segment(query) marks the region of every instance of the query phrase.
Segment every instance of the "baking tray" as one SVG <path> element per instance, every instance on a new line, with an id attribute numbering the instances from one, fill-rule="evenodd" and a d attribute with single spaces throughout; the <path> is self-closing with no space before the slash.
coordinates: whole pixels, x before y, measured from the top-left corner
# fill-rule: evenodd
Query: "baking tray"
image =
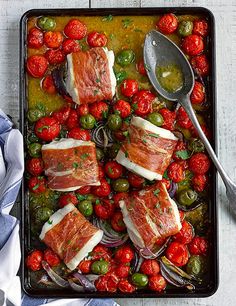
<path id="1" fill-rule="evenodd" d="M 212 137 L 211 142 L 214 149 L 217 153 L 217 124 L 216 91 L 215 84 L 216 80 L 215 63 L 215 23 L 213 14 L 208 9 L 200 7 L 170 7 L 160 8 L 134 8 L 78 9 L 35 9 L 27 11 L 21 18 L 20 23 L 20 128 L 24 137 L 26 134 L 25 114 L 27 109 L 27 93 L 25 71 L 26 47 L 27 23 L 28 18 L 45 15 L 52 16 L 106 16 L 110 14 L 114 16 L 130 16 L 159 15 L 172 12 L 177 15 L 182 15 L 186 14 L 193 15 L 200 15 L 208 19 L 210 25 L 210 29 L 208 45 L 208 55 L 211 67 L 211 71 L 208 80 L 208 97 L 210 104 L 209 112 L 211 119 L 210 125 L 212 132 Z M 213 238 L 211 250 L 211 255 L 209 277 L 209 281 L 207 285 L 191 292 L 186 289 L 178 288 L 169 289 L 165 292 L 161 293 L 138 291 L 129 294 L 120 292 L 114 293 L 105 292 L 78 293 L 69 289 L 46 289 L 35 288 L 31 285 L 27 269 L 24 263 L 25 254 L 29 247 L 29 220 L 28 197 L 24 181 L 22 185 L 21 196 L 21 231 L 22 263 L 21 268 L 22 287 L 26 294 L 34 297 L 47 298 L 51 297 L 64 298 L 132 298 L 148 298 L 199 297 L 208 297 L 215 293 L 218 287 L 219 278 L 218 273 L 218 231 L 217 202 L 217 192 L 218 188 L 217 183 L 216 170 L 212 168 L 211 175 L 212 189 L 209 204 L 209 217 L 211 229 L 211 238 Z"/>

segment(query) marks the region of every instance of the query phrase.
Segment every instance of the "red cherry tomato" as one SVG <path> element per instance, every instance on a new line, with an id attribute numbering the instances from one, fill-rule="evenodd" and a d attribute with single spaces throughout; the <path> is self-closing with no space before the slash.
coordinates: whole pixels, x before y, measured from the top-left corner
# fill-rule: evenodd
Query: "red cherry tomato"
<path id="1" fill-rule="evenodd" d="M 98 173 L 99 171 L 98 177 L 99 175 L 99 180 L 100 180 L 105 177 L 105 173 L 102 166 L 100 164 L 98 167 Z"/>
<path id="2" fill-rule="evenodd" d="M 120 278 L 127 278 L 129 275 L 130 270 L 130 266 L 127 264 L 119 264 L 115 269 L 115 271 L 114 271 L 117 277 L 118 276 Z"/>
<path id="3" fill-rule="evenodd" d="M 89 112 L 94 116 L 96 120 L 102 120 L 102 119 L 107 117 L 108 109 L 109 109 L 108 104 L 102 101 L 98 101 L 100 102 L 96 102 L 89 105 Z"/>
<path id="4" fill-rule="evenodd" d="M 100 186 L 96 186 L 92 187 L 92 190 L 93 194 L 99 197 L 105 197 L 109 195 L 111 191 L 111 188 L 109 184 L 106 180 L 107 179 L 102 178 L 100 181 L 101 185 Z"/>
<path id="5" fill-rule="evenodd" d="M 131 261 L 134 257 L 134 252 L 132 248 L 130 246 L 126 245 L 121 247 L 116 251 L 115 256 L 115 260 L 116 260 L 121 263 L 127 263 L 131 262 Z"/>
<path id="6" fill-rule="evenodd" d="M 80 40 L 81 39 L 85 37 L 87 33 L 87 29 L 86 25 L 79 20 L 77 19 L 71 19 L 67 24 L 64 29 L 64 32 L 66 36 L 72 39 Z"/>
<path id="7" fill-rule="evenodd" d="M 207 240 L 203 237 L 195 236 L 190 243 L 188 247 L 189 247 L 189 250 L 192 255 L 206 255 L 208 250 L 208 244 Z"/>
<path id="8" fill-rule="evenodd" d="M 45 56 L 50 64 L 52 65 L 56 64 L 60 64 L 60 63 L 64 62 L 65 58 L 65 55 L 62 50 L 58 49 L 59 50 L 47 50 L 45 54 Z"/>
<path id="9" fill-rule="evenodd" d="M 164 290 L 166 288 L 167 284 L 166 280 L 159 274 L 158 275 L 152 276 L 149 278 L 149 282 L 148 284 L 149 288 L 153 291 L 160 292 Z"/>
<path id="10" fill-rule="evenodd" d="M 106 46 L 107 42 L 107 38 L 105 34 L 94 31 L 92 32 L 90 32 L 87 37 L 87 42 L 90 47 L 102 47 Z"/>
<path id="11" fill-rule="evenodd" d="M 129 116 L 131 113 L 131 106 L 129 102 L 123 100 L 119 100 L 115 103 L 114 107 L 113 107 L 115 112 L 118 112 L 121 117 L 121 118 L 125 118 Z"/>
<path id="12" fill-rule="evenodd" d="M 37 194 L 45 192 L 46 188 L 46 182 L 45 177 L 41 176 L 36 176 L 38 177 L 31 177 L 28 182 L 28 187 L 31 192 Z"/>
<path id="13" fill-rule="evenodd" d="M 68 54 L 80 51 L 81 49 L 79 44 L 76 40 L 68 38 L 64 40 L 62 44 L 62 49 L 66 55 L 67 54 Z"/>
<path id="14" fill-rule="evenodd" d="M 77 193 L 81 195 L 85 195 L 90 193 L 91 189 L 91 186 L 84 186 L 79 189 L 75 191 Z"/>
<path id="15" fill-rule="evenodd" d="M 176 161 L 182 161 L 181 157 L 180 157 L 176 154 L 177 152 L 186 150 L 186 145 L 183 141 L 179 140 L 178 140 L 177 144 L 173 153 L 173 154 L 172 158 Z"/>
<path id="16" fill-rule="evenodd" d="M 111 254 L 110 250 L 106 247 L 100 244 L 98 244 L 98 245 L 93 248 L 95 249 L 93 249 L 91 254 L 92 258 L 93 261 L 97 261 L 98 260 L 103 259 L 110 262 L 111 258 Z"/>
<path id="17" fill-rule="evenodd" d="M 161 182 L 165 184 L 166 189 L 169 190 L 169 189 L 171 185 L 171 181 L 165 178 L 162 178 Z"/>
<path id="18" fill-rule="evenodd" d="M 189 160 L 189 169 L 193 172 L 197 174 L 204 174 L 209 170 L 210 166 L 210 161 L 207 155 L 203 153 L 194 153 Z"/>
<path id="19" fill-rule="evenodd" d="M 187 246 L 178 242 L 173 242 L 167 247 L 166 254 L 167 258 L 174 264 L 179 267 L 186 265 L 188 261 L 189 256 Z"/>
<path id="20" fill-rule="evenodd" d="M 158 262 L 154 259 L 145 259 L 141 265 L 140 269 L 141 273 L 143 273 L 149 276 L 153 276 L 158 274 L 160 270 L 160 268 Z"/>
<path id="21" fill-rule="evenodd" d="M 121 212 L 122 211 L 116 211 L 113 215 L 111 219 L 111 225 L 114 230 L 118 232 L 122 232 L 126 230 L 126 226 L 123 220 L 123 216 Z"/>
<path id="22" fill-rule="evenodd" d="M 168 174 L 168 176 L 172 181 L 176 183 L 181 182 L 184 178 L 184 172 L 183 167 L 180 163 L 176 162 L 172 162 L 168 168 L 167 170 Z"/>
<path id="23" fill-rule="evenodd" d="M 195 174 L 192 179 L 192 184 L 195 191 L 199 192 L 203 192 L 206 188 L 207 182 L 208 184 L 208 179 L 206 175 L 204 174 Z"/>
<path id="24" fill-rule="evenodd" d="M 209 27 L 208 29 L 208 24 L 206 20 L 202 19 L 203 20 L 194 20 L 193 25 L 193 32 L 192 30 L 193 34 L 195 34 L 200 35 L 204 37 L 208 35 Z"/>
<path id="25" fill-rule="evenodd" d="M 56 87 L 55 87 L 53 79 L 51 75 L 48 75 L 43 79 L 42 84 L 42 89 L 49 94 L 55 94 L 56 92 Z"/>
<path id="26" fill-rule="evenodd" d="M 42 117 L 36 122 L 34 130 L 37 137 L 45 141 L 51 141 L 57 137 L 59 135 L 60 131 L 60 125 L 55 118 L 51 117 Z"/>
<path id="27" fill-rule="evenodd" d="M 95 284 L 96 289 L 99 291 L 116 292 L 119 280 L 114 274 L 106 274 L 101 276 L 96 280 L 94 284 Z"/>
<path id="28" fill-rule="evenodd" d="M 210 139 L 211 135 L 210 131 L 209 130 L 206 126 L 205 124 L 200 124 L 200 125 L 202 129 L 202 130 L 207 138 Z M 199 137 L 199 135 L 197 131 L 193 125 L 190 129 L 191 133 L 192 133 L 192 137 Z"/>
<path id="29" fill-rule="evenodd" d="M 71 109 L 70 112 L 70 114 L 68 118 L 65 123 L 69 131 L 70 130 L 71 130 L 77 127 L 78 127 L 78 115 L 75 109 Z"/>
<path id="30" fill-rule="evenodd" d="M 179 210 L 180 219 L 181 223 L 184 219 L 185 217 L 185 215 L 184 211 Z"/>
<path id="31" fill-rule="evenodd" d="M 43 252 L 39 250 L 34 250 L 27 256 L 26 260 L 26 264 L 29 269 L 33 271 L 37 271 L 41 269 L 41 263 L 43 259 Z"/>
<path id="32" fill-rule="evenodd" d="M 121 92 L 124 96 L 129 97 L 131 97 L 138 92 L 138 82 L 136 80 L 130 79 L 125 79 L 121 84 L 120 86 Z"/>
<path id="33" fill-rule="evenodd" d="M 121 193 L 117 193 L 113 195 L 114 206 L 115 205 L 117 207 L 119 207 L 119 201 L 123 200 L 128 198 L 128 193 L 124 192 L 119 192 Z"/>
<path id="34" fill-rule="evenodd" d="M 128 180 L 131 186 L 135 188 L 142 188 L 145 181 L 146 180 L 142 177 L 138 175 L 131 172 L 129 172 L 128 175 Z"/>
<path id="35" fill-rule="evenodd" d="M 62 43 L 63 39 L 63 36 L 61 32 L 57 31 L 49 31 L 44 33 L 44 42 L 47 47 L 50 48 L 56 49 L 60 47 Z"/>
<path id="36" fill-rule="evenodd" d="M 99 202 L 94 205 L 94 210 L 96 215 L 100 218 L 104 220 L 110 219 L 112 216 L 114 212 L 114 207 L 113 203 L 110 200 L 104 199 L 100 200 L 99 201 Z"/>
<path id="37" fill-rule="evenodd" d="M 189 222 L 185 221 L 182 222 L 182 227 L 180 231 L 176 234 L 173 237 L 174 240 L 178 242 L 183 244 L 187 244 L 191 242 L 194 236 L 194 231 L 192 226 Z"/>
<path id="38" fill-rule="evenodd" d="M 127 136 L 126 134 L 128 133 L 127 128 L 128 130 L 128 123 L 127 123 L 124 121 L 123 120 L 121 128 L 118 130 L 114 132 L 114 136 L 115 136 L 117 140 L 121 141 L 125 140 Z"/>
<path id="39" fill-rule="evenodd" d="M 26 168 L 29 173 L 33 176 L 37 176 L 41 175 L 44 170 L 43 163 L 42 159 L 40 158 L 32 158 L 26 162 Z"/>
<path id="40" fill-rule="evenodd" d="M 164 122 L 162 126 L 162 127 L 171 131 L 175 130 L 174 129 L 174 125 L 176 116 L 176 113 L 171 111 L 170 110 L 166 108 L 163 108 L 159 110 L 159 112 L 162 116 L 164 120 Z"/>
<path id="41" fill-rule="evenodd" d="M 44 253 L 43 257 L 46 262 L 52 267 L 57 266 L 59 265 L 61 261 L 57 254 L 52 250 L 48 248 L 48 249 L 45 250 Z"/>
<path id="42" fill-rule="evenodd" d="M 192 123 L 183 107 L 182 106 L 178 109 L 177 114 L 177 118 L 176 116 L 177 124 L 181 127 L 187 129 L 189 129 L 192 125 Z"/>
<path id="43" fill-rule="evenodd" d="M 190 98 L 192 104 L 201 104 L 205 99 L 205 90 L 204 86 L 200 83 L 201 82 L 195 81 L 194 87 L 192 92 Z"/>
<path id="44" fill-rule="evenodd" d="M 48 62 L 46 58 L 42 55 L 31 55 L 27 60 L 27 71 L 32 77 L 39 78 L 43 77 L 48 67 Z"/>
<path id="45" fill-rule="evenodd" d="M 202 54 L 194 57 L 190 60 L 191 65 L 193 68 L 199 75 L 204 76 L 209 75 L 209 62 L 206 56 L 207 55 Z"/>
<path id="46" fill-rule="evenodd" d="M 159 20 L 156 25 L 160 32 L 162 32 L 164 34 L 169 34 L 174 33 L 178 26 L 178 21 L 175 15 L 173 14 L 164 14 Z"/>
<path id="47" fill-rule="evenodd" d="M 71 110 L 69 106 L 65 106 L 63 107 L 57 111 L 55 111 L 52 113 L 52 117 L 56 119 L 60 124 L 64 124 L 69 117 L 70 113 Z"/>
<path id="48" fill-rule="evenodd" d="M 106 175 L 112 179 L 116 179 L 120 177 L 122 175 L 123 171 L 123 169 L 122 165 L 119 164 L 115 161 L 108 161 L 105 165 L 105 171 Z"/>
<path id="49" fill-rule="evenodd" d="M 144 62 L 145 61 L 141 60 L 136 64 L 136 68 L 138 72 L 142 75 L 145 75 L 146 77 L 147 73 L 145 67 Z"/>
<path id="50" fill-rule="evenodd" d="M 151 112 L 152 110 L 152 103 L 155 98 L 156 98 L 154 94 L 147 90 L 140 90 L 133 96 L 132 100 L 132 104 L 134 111 L 135 114 L 141 116 L 145 116 Z"/>
<path id="51" fill-rule="evenodd" d="M 35 27 L 31 29 L 30 30 L 27 39 L 28 47 L 31 48 L 38 49 L 42 47 L 43 45 L 43 32 L 37 28 Z"/>
<path id="52" fill-rule="evenodd" d="M 80 140 L 88 141 L 91 140 L 91 136 L 88 130 L 84 130 L 84 129 L 77 127 L 75 127 L 69 131 L 67 136 L 68 138 L 72 138 Z"/>
<path id="53" fill-rule="evenodd" d="M 184 52 L 188 55 L 193 56 L 200 54 L 203 50 L 204 49 L 204 45 L 203 40 L 201 36 L 195 34 L 191 34 L 183 39 L 182 47 Z"/>
<path id="54" fill-rule="evenodd" d="M 67 205 L 70 204 L 76 205 L 78 204 L 78 200 L 76 196 L 73 192 L 69 192 L 71 193 L 67 193 L 60 195 L 59 202 L 59 206 L 62 208 Z"/>
<path id="55" fill-rule="evenodd" d="M 135 291 L 136 289 L 137 288 L 126 279 L 122 279 L 119 281 L 118 288 L 121 292 L 127 293 L 131 293 Z"/>
<path id="56" fill-rule="evenodd" d="M 78 267 L 79 269 L 83 274 L 87 274 L 91 272 L 91 270 L 92 260 L 84 260 L 82 261 L 81 261 Z"/>
<path id="57" fill-rule="evenodd" d="M 89 114 L 89 108 L 87 104 L 82 104 L 78 106 L 76 110 L 79 117 Z"/>

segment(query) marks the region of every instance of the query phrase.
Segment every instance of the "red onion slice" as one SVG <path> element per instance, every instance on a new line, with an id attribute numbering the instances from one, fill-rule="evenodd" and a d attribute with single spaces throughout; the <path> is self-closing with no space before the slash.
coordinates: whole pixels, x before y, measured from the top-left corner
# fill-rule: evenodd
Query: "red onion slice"
<path id="1" fill-rule="evenodd" d="M 87 291 L 92 292 L 96 291 L 96 288 L 92 282 L 84 275 L 78 272 L 77 272 L 73 274 L 74 277 L 79 280 L 84 289 L 84 291 Z"/>
<path id="2" fill-rule="evenodd" d="M 54 270 L 52 270 L 48 263 L 46 261 L 42 261 L 42 266 L 43 268 L 47 273 L 52 280 L 53 281 L 59 286 L 64 288 L 68 288 L 69 286 L 69 282 L 64 279 L 57 274 Z"/>

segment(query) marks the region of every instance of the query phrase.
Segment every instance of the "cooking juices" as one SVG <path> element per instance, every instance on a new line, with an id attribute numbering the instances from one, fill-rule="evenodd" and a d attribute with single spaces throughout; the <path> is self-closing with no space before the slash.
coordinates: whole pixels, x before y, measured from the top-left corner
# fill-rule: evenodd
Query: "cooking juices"
<path id="1" fill-rule="evenodd" d="M 168 65 L 158 66 L 156 68 L 156 73 L 157 79 L 161 86 L 167 91 L 173 93 L 179 90 L 183 87 L 183 74 L 181 68 L 176 64 L 166 64 Z"/>

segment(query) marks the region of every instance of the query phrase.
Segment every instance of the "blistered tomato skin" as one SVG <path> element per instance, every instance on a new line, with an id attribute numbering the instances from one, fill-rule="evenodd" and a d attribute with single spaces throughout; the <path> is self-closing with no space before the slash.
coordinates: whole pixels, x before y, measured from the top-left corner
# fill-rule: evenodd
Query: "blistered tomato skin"
<path id="1" fill-rule="evenodd" d="M 81 261 L 78 267 L 81 272 L 85 274 L 91 273 L 90 272 L 91 270 L 92 260 L 84 260 L 82 261 Z"/>
<path id="2" fill-rule="evenodd" d="M 130 266 L 127 264 L 119 264 L 115 269 L 115 274 L 120 278 L 127 278 L 129 276 L 130 270 Z"/>
<path id="3" fill-rule="evenodd" d="M 123 263 L 127 263 L 131 262 L 131 261 L 134 257 L 134 253 L 133 249 L 129 246 L 125 246 L 127 245 L 121 247 L 116 251 L 115 256 L 115 258 L 118 262 Z"/>
<path id="4" fill-rule="evenodd" d="M 107 38 L 105 34 L 94 31 L 92 32 L 90 32 L 87 37 L 87 41 L 89 46 L 92 47 L 102 47 L 106 46 L 107 42 Z"/>
<path id="5" fill-rule="evenodd" d="M 128 174 L 128 181 L 131 186 L 135 188 L 142 188 L 144 184 L 145 180 L 144 178 L 134 173 L 130 172 Z"/>
<path id="6" fill-rule="evenodd" d="M 77 19 L 71 19 L 67 24 L 64 29 L 64 32 L 66 36 L 72 39 L 80 40 L 81 39 L 85 37 L 87 33 L 87 29 L 86 25 L 79 20 Z"/>
<path id="7" fill-rule="evenodd" d="M 205 76 L 209 75 L 209 70 L 210 70 L 209 66 L 209 62 L 205 54 L 201 54 L 194 57 L 190 60 L 191 65 L 196 72 L 201 76 Z"/>
<path id="8" fill-rule="evenodd" d="M 172 181 L 176 183 L 181 182 L 184 178 L 184 172 L 183 168 L 181 164 L 177 162 L 172 162 L 174 163 L 171 163 L 167 170 L 168 174 L 168 176 Z"/>
<path id="9" fill-rule="evenodd" d="M 188 247 L 191 254 L 194 255 L 206 255 L 208 250 L 208 244 L 207 240 L 203 237 L 201 237 L 195 236 L 191 242 Z"/>
<path id="10" fill-rule="evenodd" d="M 74 138 L 74 139 L 87 141 L 91 140 L 91 136 L 89 131 L 87 130 L 82 129 L 78 127 L 75 127 L 71 129 L 68 133 L 67 137 L 70 138 Z"/>
<path id="11" fill-rule="evenodd" d="M 33 158 L 29 160 L 26 163 L 26 168 L 29 173 L 33 176 L 37 176 L 41 175 L 44 169 L 43 164 L 43 162 L 41 158 Z"/>
<path id="12" fill-rule="evenodd" d="M 100 102 L 96 102 L 89 105 L 89 113 L 93 115 L 94 116 L 96 120 L 102 120 L 102 119 L 107 117 L 108 110 L 109 108 L 107 104 L 103 101 L 98 101 Z"/>
<path id="13" fill-rule="evenodd" d="M 78 200 L 74 193 L 72 192 L 68 192 L 70 193 L 62 194 L 59 199 L 59 204 L 60 208 L 62 208 L 67 205 L 70 204 L 76 205 L 78 204 Z"/>
<path id="14" fill-rule="evenodd" d="M 48 75 L 43 79 L 42 84 L 42 88 L 46 93 L 51 94 L 55 94 L 56 92 L 56 87 L 55 87 L 53 79 L 51 75 Z"/>
<path id="15" fill-rule="evenodd" d="M 60 124 L 52 117 L 44 117 L 42 118 L 41 118 L 36 122 L 34 130 L 36 135 L 36 136 L 45 141 L 51 141 L 57 137 L 59 135 L 60 131 Z"/>
<path id="16" fill-rule="evenodd" d="M 115 161 L 108 161 L 105 165 L 105 171 L 106 175 L 112 179 L 116 179 L 120 177 L 122 175 L 123 171 L 123 167 Z"/>
<path id="17" fill-rule="evenodd" d="M 104 220 L 110 219 L 114 213 L 114 209 L 115 209 L 114 205 L 110 200 L 106 199 L 101 199 L 103 200 L 98 200 L 98 203 L 95 203 L 94 208 L 94 209 L 96 216 Z M 105 194 L 104 190 L 103 189 L 101 193 Z M 100 191 L 99 192 L 100 194 Z"/>
<path id="18" fill-rule="evenodd" d="M 92 259 L 93 260 L 98 260 L 103 259 L 109 261 L 111 260 L 111 254 L 110 250 L 106 247 L 100 244 L 96 245 L 92 251 L 92 255 L 91 253 Z"/>
<path id="19" fill-rule="evenodd" d="M 164 120 L 163 125 L 162 123 L 162 127 L 171 131 L 175 130 L 174 129 L 174 125 L 176 117 L 176 113 L 171 111 L 170 110 L 166 108 L 163 108 L 159 110 L 159 112 L 162 116 Z"/>
<path id="20" fill-rule="evenodd" d="M 38 49 L 42 47 L 44 42 L 43 39 L 43 32 L 37 28 L 33 27 L 29 32 L 27 39 L 28 46 L 29 48 Z"/>
<path id="21" fill-rule="evenodd" d="M 195 153 L 197 154 L 193 154 L 189 160 L 189 169 L 193 172 L 197 174 L 204 174 L 209 170 L 210 166 L 210 161 L 207 155 L 203 153 Z"/>
<path id="22" fill-rule="evenodd" d="M 87 104 L 82 104 L 78 106 L 76 110 L 79 117 L 86 115 L 90 114 L 89 113 L 89 108 Z"/>
<path id="23" fill-rule="evenodd" d="M 96 186 L 92 187 L 92 190 L 93 194 L 99 197 L 105 197 L 109 195 L 111 191 L 111 188 L 109 184 L 106 180 L 107 179 L 102 178 L 100 181 L 101 185 L 100 186 Z"/>
<path id="24" fill-rule="evenodd" d="M 200 35 L 204 37 L 208 35 L 209 29 L 208 24 L 206 20 L 202 19 L 203 20 L 195 20 L 193 23 L 193 34 L 195 34 Z"/>
<path id="25" fill-rule="evenodd" d="M 168 247 L 166 251 L 166 255 L 169 260 L 174 264 L 179 267 L 185 266 L 187 262 L 189 257 L 188 250 L 186 246 L 186 245 L 183 244 L 178 242 L 172 242 Z"/>
<path id="26" fill-rule="evenodd" d="M 180 231 L 176 234 L 173 237 L 174 240 L 178 242 L 183 244 L 187 244 L 191 242 L 194 236 L 194 231 L 192 226 L 189 222 L 185 221 L 182 222 L 182 227 Z"/>
<path id="27" fill-rule="evenodd" d="M 205 90 L 204 86 L 200 83 L 201 82 L 195 81 L 194 87 L 192 92 L 190 98 L 192 104 L 200 104 L 204 102 L 205 98 Z"/>
<path id="28" fill-rule="evenodd" d="M 124 96 L 129 97 L 131 97 L 138 92 L 138 82 L 135 80 L 131 79 L 127 79 L 123 81 L 120 86 L 121 92 Z"/>
<path id="29" fill-rule="evenodd" d="M 167 285 L 167 283 L 163 277 L 159 274 L 158 275 L 152 276 L 149 278 L 149 282 L 148 284 L 149 288 L 153 291 L 160 292 L 164 290 L 165 290 L 165 289 Z"/>
<path id="30" fill-rule="evenodd" d="M 125 118 L 129 116 L 131 113 L 131 106 L 129 102 L 123 100 L 119 100 L 115 103 L 114 107 L 114 111 L 119 113 L 119 114 L 121 118 Z"/>
<path id="31" fill-rule="evenodd" d="M 119 281 L 118 288 L 121 292 L 127 293 L 131 293 L 135 291 L 136 289 L 137 288 L 126 279 L 122 279 Z"/>
<path id="32" fill-rule="evenodd" d="M 152 110 L 152 103 L 156 96 L 149 91 L 147 90 L 139 90 L 132 98 L 132 108 L 134 109 L 134 113 L 139 116 L 145 116 L 151 112 Z"/>
<path id="33" fill-rule="evenodd" d="M 45 45 L 49 48 L 56 49 L 60 47 L 62 43 L 63 39 L 63 36 L 61 32 L 57 31 L 49 31 L 45 33 L 44 34 L 44 41 Z"/>
<path id="34" fill-rule="evenodd" d="M 45 192 L 46 188 L 46 181 L 45 177 L 41 176 L 36 176 L 38 177 L 33 176 L 35 177 L 31 177 L 28 182 L 28 187 L 31 192 L 37 194 Z"/>
<path id="35" fill-rule="evenodd" d="M 74 128 L 78 127 L 79 124 L 78 119 L 79 119 L 76 110 L 72 109 L 70 110 L 70 114 L 68 118 L 65 123 L 66 126 L 68 130 L 72 130 Z M 74 138 L 73 136 L 72 138 Z"/>
<path id="36" fill-rule="evenodd" d="M 126 228 L 126 226 L 123 220 L 123 216 L 121 212 L 122 211 L 116 211 L 113 215 L 111 219 L 111 225 L 114 230 L 118 232 L 123 232 Z"/>
<path id="37" fill-rule="evenodd" d="M 113 195 L 114 206 L 115 205 L 117 207 L 119 207 L 119 202 L 123 200 L 128 198 L 128 193 L 126 192 L 120 192 Z"/>
<path id="38" fill-rule="evenodd" d="M 76 40 L 68 38 L 64 40 L 62 44 L 62 48 L 65 54 L 68 54 L 80 51 L 81 49 L 79 43 L 76 42 Z"/>
<path id="39" fill-rule="evenodd" d="M 208 177 L 204 174 L 195 174 L 192 179 L 192 184 L 195 191 L 199 192 L 203 192 L 206 188 L 208 181 Z"/>
<path id="40" fill-rule="evenodd" d="M 55 64 L 59 64 L 63 62 L 64 62 L 65 58 L 65 55 L 62 50 L 58 49 L 59 50 L 55 50 L 49 49 L 51 50 L 47 50 L 45 54 L 46 59 L 48 60 L 49 64 L 53 65 Z"/>
<path id="41" fill-rule="evenodd" d="M 153 276 L 158 274 L 160 270 L 159 264 L 158 264 L 157 260 L 153 259 L 145 259 L 142 264 L 140 268 L 140 271 L 145 274 L 149 276 Z"/>
<path id="42" fill-rule="evenodd" d="M 52 113 L 52 117 L 56 119 L 60 124 L 64 124 L 69 117 L 71 109 L 69 108 L 71 107 L 65 106 L 63 107 L 57 111 L 55 111 Z"/>
<path id="43" fill-rule="evenodd" d="M 48 62 L 46 58 L 42 55 L 31 55 L 27 60 L 27 65 L 26 63 L 27 71 L 32 77 L 39 78 L 43 77 L 46 72 L 48 68 Z"/>
<path id="44" fill-rule="evenodd" d="M 39 250 L 34 250 L 27 256 L 26 260 L 26 264 L 29 269 L 33 271 L 37 271 L 41 269 L 41 263 L 43 259 L 43 252 Z"/>
<path id="45" fill-rule="evenodd" d="M 182 160 L 181 157 L 178 156 L 179 151 L 185 151 L 186 149 L 186 145 L 183 141 L 179 140 L 178 141 L 174 151 L 172 158 L 176 161 L 180 161 Z"/>
<path id="46" fill-rule="evenodd" d="M 147 72 L 145 68 L 144 62 L 145 61 L 141 60 L 136 64 L 136 68 L 138 72 L 142 75 L 146 76 L 147 74 Z"/>
<path id="47" fill-rule="evenodd" d="M 182 45 L 182 47 L 184 51 L 187 55 L 193 56 L 198 55 L 203 51 L 204 47 L 204 45 L 202 37 L 198 35 L 194 34 L 193 34 L 184 38 Z"/>
<path id="48" fill-rule="evenodd" d="M 181 127 L 186 128 L 184 129 L 189 129 L 192 125 L 192 123 L 183 107 L 180 107 L 177 112 L 176 120 L 178 125 Z"/>
<path id="49" fill-rule="evenodd" d="M 44 251 L 43 259 L 52 267 L 58 266 L 59 265 L 61 261 L 57 254 L 49 248 Z"/>
<path id="50" fill-rule="evenodd" d="M 178 26 L 178 21 L 175 15 L 173 14 L 165 14 L 167 15 L 163 15 L 159 20 L 157 24 L 157 28 L 164 34 L 170 34 L 176 31 L 176 30 Z"/>

